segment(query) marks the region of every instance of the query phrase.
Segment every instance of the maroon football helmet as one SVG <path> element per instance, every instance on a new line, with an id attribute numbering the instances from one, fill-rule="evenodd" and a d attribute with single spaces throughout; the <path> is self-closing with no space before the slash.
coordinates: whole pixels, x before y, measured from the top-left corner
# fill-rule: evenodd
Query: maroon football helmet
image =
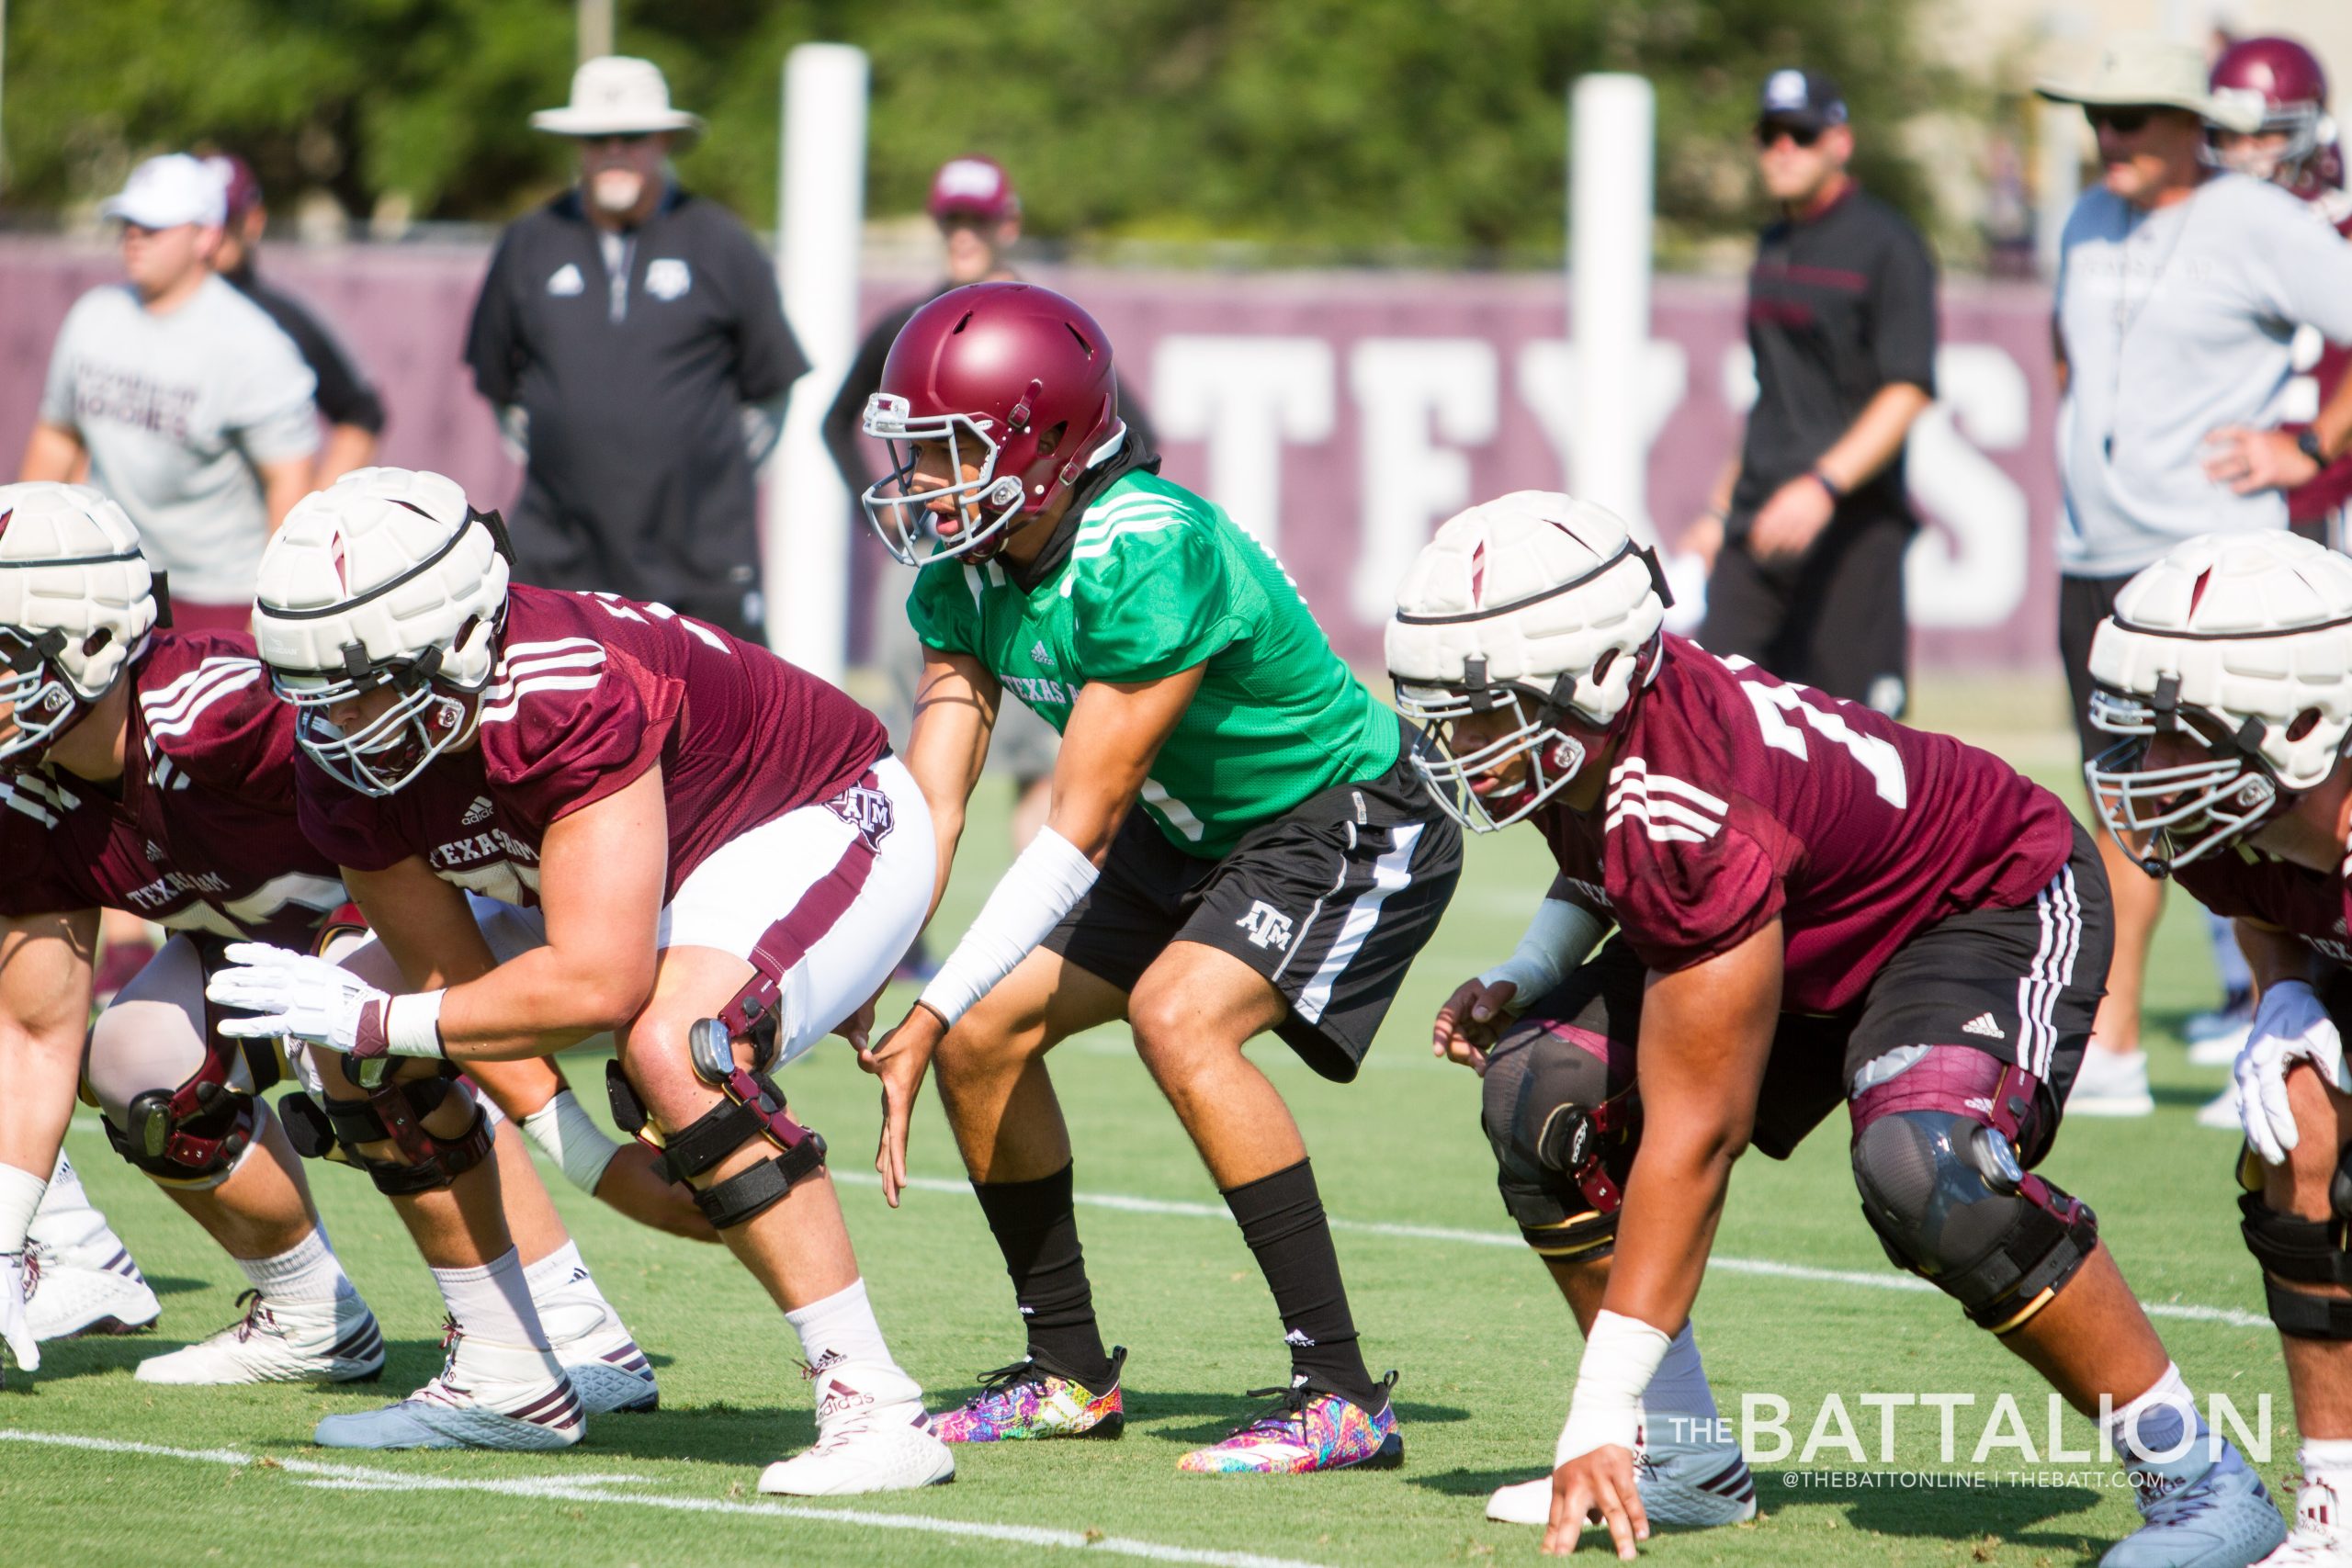
<path id="1" fill-rule="evenodd" d="M 1046 288 L 1019 282 L 983 282 L 947 291 L 919 310 L 896 337 L 863 417 L 865 434 L 888 443 L 891 469 L 860 497 L 867 516 L 894 557 L 905 564 L 991 555 L 1022 520 L 1035 516 L 1114 449 L 1125 428 L 1117 417 L 1111 344 L 1096 321 L 1075 302 Z M 914 446 L 933 443 L 948 447 L 951 483 L 916 488 Z M 936 518 L 941 541 L 927 558 L 916 553 L 932 504 L 944 498 L 956 502 L 952 514 Z"/>
<path id="2" fill-rule="evenodd" d="M 2306 165 L 2335 133 L 2327 117 L 2328 84 L 2320 62 L 2306 46 L 2283 37 L 2270 36 L 2242 39 L 2226 49 L 2211 68 L 2209 89 L 2218 97 L 2260 98 L 2265 112 L 2260 130 L 2266 134 L 2286 133 L 2288 141 L 2281 150 L 2224 159 L 2243 172 L 2272 180 L 2307 197 L 2316 194 L 2318 185 Z"/>

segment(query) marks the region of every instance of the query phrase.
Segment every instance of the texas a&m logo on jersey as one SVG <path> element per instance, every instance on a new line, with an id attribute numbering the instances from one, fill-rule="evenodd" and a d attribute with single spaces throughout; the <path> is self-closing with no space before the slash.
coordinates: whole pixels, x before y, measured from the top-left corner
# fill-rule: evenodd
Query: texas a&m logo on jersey
<path id="1" fill-rule="evenodd" d="M 854 828 L 870 849 L 876 849 L 894 826 L 893 807 L 889 796 L 878 788 L 863 783 L 848 787 L 823 804 Z"/>

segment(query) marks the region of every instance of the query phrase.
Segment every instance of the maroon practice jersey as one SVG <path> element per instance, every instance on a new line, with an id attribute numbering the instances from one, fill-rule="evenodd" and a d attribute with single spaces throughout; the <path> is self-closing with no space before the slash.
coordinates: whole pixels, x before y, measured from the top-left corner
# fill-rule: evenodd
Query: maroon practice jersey
<path id="1" fill-rule="evenodd" d="M 2174 870 L 2174 878 L 2212 913 L 2229 919 L 2249 919 L 2295 935 L 2328 963 L 2352 969 L 2352 939 L 2346 939 L 2346 917 L 2352 913 L 2352 858 L 2335 874 L 2310 870 L 2238 842 Z"/>
<path id="2" fill-rule="evenodd" d="M 123 774 L 112 793 L 51 767 L 0 775 L 6 826 L 0 838 L 9 872 L 0 891 L 0 912 L 17 915 L 106 907 L 125 908 L 170 928 L 307 947 L 320 919 L 347 900 L 334 864 L 308 842 L 297 816 L 292 710 L 275 697 L 249 637 L 159 631 L 132 662 Z"/>
<path id="3" fill-rule="evenodd" d="M 1536 814 L 1564 875 L 1584 899 L 1604 906 L 1650 969 L 1672 973 L 1728 951 L 1779 916 L 1785 938 L 1784 1011 L 1831 1014 L 1859 1001 L 1879 970 L 1916 931 L 1954 913 L 2029 904 L 2069 857 L 2073 823 L 2063 803 L 1995 757 L 1948 737 L 1906 728 L 1859 705 L 1782 682 L 1741 659 L 1720 659 L 1688 639 L 1668 636 L 1654 683 L 1640 694 L 1598 813 L 1577 813 L 1554 801 Z"/>
<path id="4" fill-rule="evenodd" d="M 835 688 L 769 652 L 659 605 L 590 593 L 513 587 L 492 680 L 482 697 L 477 745 L 439 758 L 392 796 L 362 796 L 307 762 L 300 772 L 302 821 L 314 841 L 340 865 L 372 872 L 420 854 L 444 880 L 510 902 L 536 902 L 541 846 L 552 823 L 662 767 L 669 840 L 666 897 L 725 842 L 788 810 L 830 798 L 858 780 L 887 750 L 879 720 Z"/>

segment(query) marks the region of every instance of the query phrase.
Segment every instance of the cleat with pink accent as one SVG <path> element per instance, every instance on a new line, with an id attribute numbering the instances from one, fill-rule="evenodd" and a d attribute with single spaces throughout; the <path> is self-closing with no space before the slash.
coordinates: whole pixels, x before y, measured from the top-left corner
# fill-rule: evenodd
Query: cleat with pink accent
<path id="1" fill-rule="evenodd" d="M 527 1347 L 497 1345 L 463 1335 L 452 1322 L 444 1339 L 450 1351 L 441 1373 L 403 1401 L 371 1411 L 327 1416 L 316 1427 L 312 1441 L 328 1448 L 375 1450 L 475 1448 L 503 1450 L 547 1450 L 572 1447 L 585 1432 L 585 1415 L 579 1398 L 551 1351 Z"/>
<path id="2" fill-rule="evenodd" d="M 143 1383 L 191 1386 L 219 1386 L 276 1382 L 359 1382 L 378 1379 L 385 1363 L 385 1348 L 379 1326 L 364 1301 L 355 1293 L 329 1302 L 272 1300 L 251 1289 L 240 1293 L 241 1318 L 199 1342 L 140 1361 L 134 1376 Z"/>
<path id="3" fill-rule="evenodd" d="M 1116 1439 L 1124 1429 L 1122 1371 L 1126 1352 L 1123 1346 L 1112 1351 L 1112 1372 L 1107 1390 L 1099 1393 L 1030 1359 L 982 1374 L 982 1392 L 962 1405 L 932 1416 L 932 1432 L 945 1443 L 967 1443 L 1068 1438 Z"/>
<path id="4" fill-rule="evenodd" d="M 1276 1403 L 1264 1414 L 1244 1424 L 1220 1443 L 1187 1454 L 1178 1462 L 1179 1471 L 1193 1473 L 1303 1473 L 1350 1468 L 1385 1469 L 1402 1464 L 1403 1445 L 1393 1406 L 1385 1396 L 1396 1379 L 1393 1371 L 1381 1382 L 1382 1405 L 1376 1413 L 1302 1379 L 1287 1388 L 1252 1391 L 1250 1397 L 1272 1396 Z"/>

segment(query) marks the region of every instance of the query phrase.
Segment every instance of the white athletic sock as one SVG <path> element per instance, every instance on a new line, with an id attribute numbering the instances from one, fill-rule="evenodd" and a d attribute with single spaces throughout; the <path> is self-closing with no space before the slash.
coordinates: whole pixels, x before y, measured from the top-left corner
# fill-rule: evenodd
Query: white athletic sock
<path id="1" fill-rule="evenodd" d="M 1646 1387 L 1642 1402 L 1645 1410 L 1654 1417 L 1663 1415 L 1694 1417 L 1700 1422 L 1713 1423 L 1718 1414 L 1690 1321 L 1671 1340 L 1657 1371 Z"/>
<path id="2" fill-rule="evenodd" d="M 92 1204 L 68 1156 L 61 1150 L 45 1192 L 28 1228 L 28 1239 L 61 1253 L 83 1246 L 110 1233 L 106 1217 Z"/>
<path id="3" fill-rule="evenodd" d="M 2323 1478 L 2341 1491 L 2352 1487 L 2352 1438 L 2332 1439 L 2314 1439 L 2305 1438 L 2299 1450 L 2299 1467 L 2305 1477 Z"/>
<path id="4" fill-rule="evenodd" d="M 236 1260 L 251 1283 L 266 1301 L 331 1303 L 356 1293 L 322 1227 L 316 1227 L 291 1249 L 270 1258 Z"/>
<path id="5" fill-rule="evenodd" d="M 462 1332 L 491 1343 L 547 1350 L 548 1341 L 524 1277 L 517 1251 L 512 1247 L 492 1262 L 478 1268 L 431 1270 L 450 1314 Z"/>
<path id="6" fill-rule="evenodd" d="M 832 1295 L 785 1314 L 801 1340 L 805 1360 L 811 1366 L 821 1366 L 827 1358 L 899 1370 L 872 1310 L 862 1278 Z"/>
<path id="7" fill-rule="evenodd" d="M 567 1239 L 564 1245 L 542 1258 L 526 1266 L 524 1271 L 528 1288 L 535 1298 L 552 1291 L 573 1285 L 577 1275 L 577 1287 L 603 1299 L 574 1242 Z"/>
<path id="8" fill-rule="evenodd" d="M 47 1179 L 15 1167 L 0 1163 L 0 1255 L 20 1254 L 25 1250 L 28 1229 L 48 1187 Z"/>
<path id="9" fill-rule="evenodd" d="M 2115 1408 L 2105 1425 L 2106 1436 L 2115 1453 L 2133 1468 L 2153 1470 L 2166 1474 L 2200 1474 L 2212 1461 L 2203 1438 L 2205 1429 L 2192 1396 L 2177 1365 L 2169 1362 L 2165 1372 L 2150 1389 L 2123 1406 Z"/>

